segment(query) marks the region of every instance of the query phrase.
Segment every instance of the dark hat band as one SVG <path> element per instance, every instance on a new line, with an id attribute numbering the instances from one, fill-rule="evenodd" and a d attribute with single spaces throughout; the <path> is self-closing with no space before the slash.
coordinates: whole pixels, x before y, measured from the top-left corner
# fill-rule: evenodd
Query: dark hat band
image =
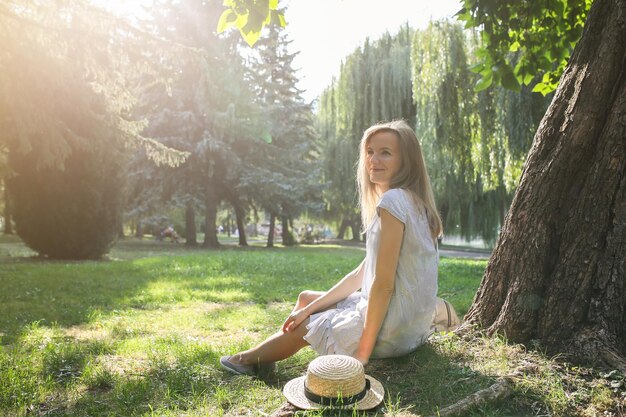
<path id="1" fill-rule="evenodd" d="M 364 389 L 360 392 L 354 395 L 346 397 L 328 397 L 320 396 L 310 391 L 309 390 L 306 385 L 306 382 L 303 382 L 304 386 L 304 394 L 307 399 L 321 405 L 330 406 L 341 406 L 353 404 L 359 401 L 365 397 L 370 388 L 370 381 L 366 377 L 366 384 Z"/>

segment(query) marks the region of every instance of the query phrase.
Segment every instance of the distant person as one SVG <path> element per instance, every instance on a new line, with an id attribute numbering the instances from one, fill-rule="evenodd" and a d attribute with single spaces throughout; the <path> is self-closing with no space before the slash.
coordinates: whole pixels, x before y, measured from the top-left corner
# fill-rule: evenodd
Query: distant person
<path id="1" fill-rule="evenodd" d="M 160 239 L 158 240 L 162 240 L 168 237 L 170 238 L 172 242 L 178 242 L 180 238 L 178 234 L 175 230 L 173 225 L 169 225 L 168 227 L 163 230 L 160 234 Z"/>
<path id="2" fill-rule="evenodd" d="M 442 223 L 436 207 L 420 144 L 413 130 L 403 120 L 375 125 L 366 130 L 361 141 L 357 177 L 364 229 L 367 234 L 366 256 L 359 266 L 326 292 L 308 290 L 301 292 L 294 308 L 283 324 L 281 330 L 253 348 L 220 358 L 221 365 L 232 373 L 253 375 L 263 368 L 292 355 L 309 344 L 319 355 L 334 354 L 349 355 L 366 364 L 370 358 L 396 357 L 409 353 L 425 342 L 430 334 L 436 299 L 438 264 L 437 237 L 442 233 Z"/>

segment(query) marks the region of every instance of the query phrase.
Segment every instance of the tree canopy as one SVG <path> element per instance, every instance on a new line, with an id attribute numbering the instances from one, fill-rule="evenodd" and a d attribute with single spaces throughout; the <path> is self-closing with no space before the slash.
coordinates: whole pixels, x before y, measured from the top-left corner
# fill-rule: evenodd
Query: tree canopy
<path id="1" fill-rule="evenodd" d="M 520 85 L 530 85 L 538 74 L 541 81 L 534 83 L 533 91 L 540 92 L 544 95 L 556 89 L 562 73 L 575 45 L 580 38 L 587 14 L 593 0 L 545 0 L 521 2 L 507 2 L 496 0 L 463 0 L 464 7 L 456 16 L 460 20 L 466 23 L 466 27 L 480 28 L 482 45 L 477 53 L 480 61 L 471 69 L 482 76 L 475 85 L 477 90 L 485 89 L 493 83 L 518 91 Z"/>

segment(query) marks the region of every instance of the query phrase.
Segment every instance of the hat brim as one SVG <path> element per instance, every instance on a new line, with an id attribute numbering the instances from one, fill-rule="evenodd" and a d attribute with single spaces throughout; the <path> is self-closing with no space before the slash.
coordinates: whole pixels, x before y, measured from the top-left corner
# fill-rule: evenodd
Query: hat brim
<path id="1" fill-rule="evenodd" d="M 343 406 L 328 406 L 319 404 L 308 399 L 304 393 L 304 385 L 306 376 L 299 377 L 291 380 L 284 386 L 283 393 L 289 402 L 293 405 L 301 409 L 320 409 L 324 408 L 345 409 L 368 410 L 376 407 L 384 400 L 384 389 L 381 383 L 368 375 L 364 375 L 370 382 L 370 388 L 365 397 L 355 403 Z"/>

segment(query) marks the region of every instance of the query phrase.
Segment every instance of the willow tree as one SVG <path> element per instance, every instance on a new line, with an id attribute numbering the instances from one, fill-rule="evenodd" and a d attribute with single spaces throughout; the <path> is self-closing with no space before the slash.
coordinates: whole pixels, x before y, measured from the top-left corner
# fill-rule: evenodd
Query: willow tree
<path id="1" fill-rule="evenodd" d="M 517 83 L 523 83 L 527 72 L 547 71 L 543 79 L 549 83 L 554 71 L 565 68 L 552 102 L 537 131 L 513 202 L 473 304 L 466 317 L 469 322 L 480 324 L 490 331 L 505 333 L 510 340 L 522 342 L 537 341 L 553 352 L 565 352 L 581 358 L 604 361 L 625 371 L 626 333 L 626 135 L 624 121 L 626 114 L 626 3 L 622 0 L 595 0 L 588 13 L 580 41 L 576 45 L 566 66 L 558 58 L 541 68 L 545 56 L 559 58 L 567 55 L 580 30 L 588 2 L 549 3 L 553 10 L 542 4 L 529 7 L 524 3 L 516 4 L 467 0 L 464 18 L 474 24 L 483 24 L 483 19 L 492 23 L 487 28 L 486 61 L 501 64 L 501 81 L 512 75 Z M 512 67 L 504 54 L 512 46 L 521 49 L 526 56 L 521 66 Z M 497 22 L 515 19 L 515 27 L 500 30 Z M 485 70 L 483 77 L 489 77 L 489 70 Z"/>
<path id="2" fill-rule="evenodd" d="M 359 239 L 360 219 L 355 198 L 354 167 L 358 154 L 358 144 L 365 129 L 376 122 L 394 119 L 404 119 L 413 124 L 415 117 L 415 108 L 412 97 L 411 78 L 410 48 L 413 30 L 406 25 L 393 35 L 387 33 L 375 41 L 366 40 L 364 44 L 347 57 L 341 66 L 339 75 L 332 85 L 323 92 L 319 100 L 318 125 L 322 136 L 325 180 L 327 184 L 325 199 L 329 215 L 340 221 L 340 237 L 347 226 L 351 226 L 353 231 L 353 239 Z"/>
<path id="3" fill-rule="evenodd" d="M 524 157 L 545 106 L 545 98 L 525 87 L 518 93 L 499 88 L 476 92 L 474 86 L 479 77 L 470 70 L 478 58 L 475 33 L 466 31 L 457 23 L 441 21 L 430 23 L 426 29 L 415 32 L 411 53 L 413 68 L 413 94 L 416 105 L 416 132 L 422 139 L 436 196 L 447 234 L 458 234 L 468 239 L 478 236 L 491 243 L 496 237 L 520 175 Z"/>

